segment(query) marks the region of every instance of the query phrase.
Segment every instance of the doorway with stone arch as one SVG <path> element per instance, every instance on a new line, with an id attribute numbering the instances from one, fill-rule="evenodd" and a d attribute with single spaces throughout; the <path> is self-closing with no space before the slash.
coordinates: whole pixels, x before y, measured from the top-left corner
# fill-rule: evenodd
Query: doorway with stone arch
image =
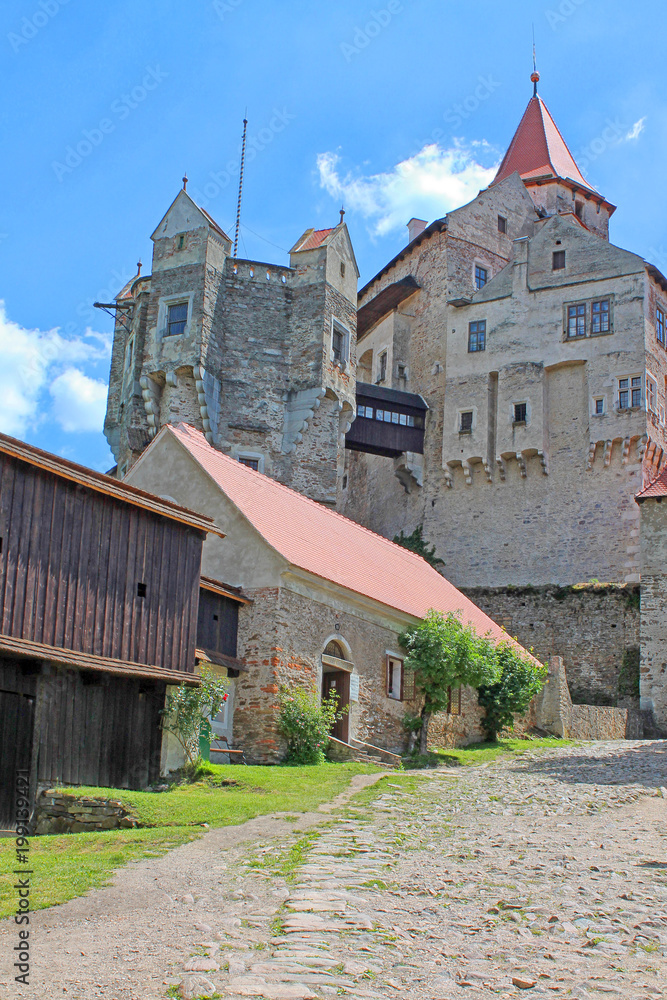
<path id="1" fill-rule="evenodd" d="M 338 710 L 348 709 L 337 717 L 330 736 L 345 743 L 349 742 L 350 677 L 353 667 L 349 645 L 339 636 L 328 638 L 321 656 L 322 666 L 322 698 L 329 698 L 334 692 L 338 699 Z"/>

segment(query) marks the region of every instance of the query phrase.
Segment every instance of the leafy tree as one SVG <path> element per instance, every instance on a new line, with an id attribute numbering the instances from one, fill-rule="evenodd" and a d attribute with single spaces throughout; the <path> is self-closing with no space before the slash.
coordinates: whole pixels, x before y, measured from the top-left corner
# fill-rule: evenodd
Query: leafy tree
<path id="1" fill-rule="evenodd" d="M 164 729 L 174 735 L 183 748 L 190 764 L 193 766 L 199 756 L 199 742 L 200 732 L 208 730 L 209 720 L 217 715 L 228 696 L 225 680 L 204 667 L 200 672 L 201 682 L 200 686 L 180 685 L 167 695 L 165 707 L 162 711 Z"/>
<path id="2" fill-rule="evenodd" d="M 299 687 L 291 689 L 283 688 L 280 693 L 280 712 L 277 729 L 287 742 L 287 751 L 285 762 L 289 764 L 321 764 L 325 758 L 325 751 L 330 733 L 337 719 L 348 708 L 338 712 L 338 695 L 333 691 L 329 698 L 320 699 L 315 691 Z"/>
<path id="3" fill-rule="evenodd" d="M 404 665 L 405 669 L 414 670 L 416 684 L 425 697 L 421 715 L 420 752 L 426 754 L 428 743 L 428 727 L 432 714 L 446 709 L 448 702 L 448 688 L 456 688 L 462 685 L 478 688 L 482 685 L 491 685 L 499 679 L 499 672 L 494 647 L 487 638 L 478 636 L 471 625 L 464 626 L 457 615 L 450 613 L 446 616 L 432 608 L 420 623 L 409 628 L 401 635 L 400 642 L 408 652 Z"/>
<path id="4" fill-rule="evenodd" d="M 482 724 L 489 740 L 495 743 L 499 732 L 513 724 L 515 713 L 522 714 L 526 712 L 532 699 L 543 687 L 547 674 L 547 668 L 541 664 L 522 656 L 506 642 L 496 647 L 496 656 L 500 671 L 500 676 L 494 683 L 482 685 L 478 692 L 478 703 L 486 709 Z"/>
<path id="5" fill-rule="evenodd" d="M 394 536 L 393 542 L 398 544 L 423 557 L 432 566 L 437 569 L 439 565 L 444 565 L 444 560 L 435 556 L 435 545 L 429 546 L 423 538 L 423 525 L 418 525 L 411 534 L 405 536 L 402 530 L 399 535 Z"/>

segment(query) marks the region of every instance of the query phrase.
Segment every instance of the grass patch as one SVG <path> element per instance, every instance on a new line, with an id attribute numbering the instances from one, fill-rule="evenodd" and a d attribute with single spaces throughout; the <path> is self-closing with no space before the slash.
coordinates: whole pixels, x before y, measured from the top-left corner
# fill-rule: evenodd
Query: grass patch
<path id="1" fill-rule="evenodd" d="M 319 836 L 320 832 L 312 832 L 298 840 L 284 851 L 267 854 L 260 858 L 253 856 L 250 862 L 253 868 L 264 869 L 273 876 L 282 878 L 289 882 L 296 881 L 296 873 L 300 866 L 306 862 L 308 853 Z"/>
<path id="2" fill-rule="evenodd" d="M 354 775 L 376 773 L 374 766 L 355 763 L 335 764 L 325 763 L 320 765 L 293 767 L 221 765 L 207 765 L 205 775 L 192 784 L 174 785 L 166 792 L 134 791 L 88 787 L 67 789 L 68 794 L 79 796 L 108 797 L 120 800 L 144 826 L 153 827 L 187 826 L 205 823 L 212 827 L 241 824 L 262 814 L 281 812 L 290 813 L 308 811 L 333 798 L 345 789 Z"/>
<path id="3" fill-rule="evenodd" d="M 31 839 L 30 855 L 31 881 L 31 909 L 36 910 L 63 903 L 109 883 L 114 870 L 132 861 L 160 856 L 173 848 L 198 838 L 201 831 L 181 827 L 167 829 L 143 829 L 35 837 Z M 14 888 L 15 849 L 13 840 L 8 839 L 0 841 L 0 918 L 8 917 L 15 912 L 17 900 Z"/>
<path id="4" fill-rule="evenodd" d="M 576 741 L 556 738 L 532 738 L 527 740 L 523 739 L 503 739 L 496 743 L 486 742 L 474 744 L 459 748 L 450 748 L 403 759 L 403 766 L 407 769 L 430 767 L 473 766 L 494 761 L 498 759 L 507 759 L 536 751 L 541 752 L 572 745 L 576 745 Z"/>

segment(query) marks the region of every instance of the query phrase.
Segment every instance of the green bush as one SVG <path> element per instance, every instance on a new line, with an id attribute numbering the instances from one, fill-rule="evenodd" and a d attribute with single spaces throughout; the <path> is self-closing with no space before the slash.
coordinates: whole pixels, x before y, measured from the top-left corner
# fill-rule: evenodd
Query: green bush
<path id="1" fill-rule="evenodd" d="M 284 763 L 296 765 L 309 765 L 322 763 L 325 759 L 325 751 L 330 733 L 337 719 L 342 713 L 337 710 L 338 698 L 336 694 L 320 701 L 315 691 L 297 687 L 293 689 L 282 689 L 280 695 L 280 710 L 278 729 L 287 742 L 287 752 Z"/>
<path id="2" fill-rule="evenodd" d="M 500 731 L 513 725 L 515 713 L 522 714 L 526 712 L 532 699 L 542 688 L 547 675 L 547 668 L 536 661 L 520 656 L 514 648 L 507 644 L 496 647 L 496 661 L 500 671 L 500 678 L 493 684 L 480 686 L 478 692 L 478 703 L 486 709 L 482 724 L 489 741 L 495 742 Z"/>
<path id="3" fill-rule="evenodd" d="M 197 687 L 181 684 L 167 695 L 165 707 L 162 711 L 163 721 L 163 729 L 173 734 L 182 746 L 187 758 L 186 763 L 192 773 L 196 771 L 199 754 L 199 740 L 201 732 L 210 732 L 209 720 L 217 715 L 228 697 L 226 680 L 220 677 L 207 668 L 203 668 L 200 673 L 202 683 Z"/>

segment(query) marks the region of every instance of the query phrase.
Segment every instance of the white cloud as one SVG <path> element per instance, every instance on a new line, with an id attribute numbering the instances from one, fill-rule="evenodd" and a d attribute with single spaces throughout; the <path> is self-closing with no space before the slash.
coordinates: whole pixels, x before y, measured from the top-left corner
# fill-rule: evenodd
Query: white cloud
<path id="1" fill-rule="evenodd" d="M 454 139 L 454 146 L 444 149 L 434 143 L 425 145 L 417 154 L 399 163 L 387 172 L 364 176 L 350 172 L 340 176 L 340 155 L 330 152 L 319 154 L 317 160 L 321 186 L 332 196 L 343 201 L 346 207 L 359 212 L 372 223 L 371 233 L 375 236 L 383 236 L 392 231 L 403 229 L 411 217 L 421 217 L 430 221 L 471 200 L 492 181 L 497 169 L 497 164 L 486 167 L 479 160 L 488 161 L 495 153 L 486 142 L 467 144 Z"/>
<path id="2" fill-rule="evenodd" d="M 634 123 L 630 130 L 624 136 L 625 140 L 636 140 L 644 130 L 646 119 L 646 115 Z"/>
<path id="3" fill-rule="evenodd" d="M 46 391 L 49 385 L 56 382 L 64 371 L 74 370 L 73 365 L 93 364 L 110 358 L 111 336 L 87 330 L 83 337 L 64 338 L 56 328 L 48 331 L 26 329 L 8 319 L 3 303 L 0 299 L 0 357 L 2 361 L 0 368 L 0 431 L 17 436 L 23 436 L 28 427 L 34 427 L 46 419 L 49 403 Z M 94 430 L 102 429 L 99 421 Z"/>
<path id="4" fill-rule="evenodd" d="M 104 382 L 90 378 L 78 369 L 69 367 L 65 372 L 57 377 L 48 388 L 53 400 L 53 410 L 55 418 L 65 432 L 72 433 L 90 431 L 101 431 L 105 415 L 108 387 Z"/>

